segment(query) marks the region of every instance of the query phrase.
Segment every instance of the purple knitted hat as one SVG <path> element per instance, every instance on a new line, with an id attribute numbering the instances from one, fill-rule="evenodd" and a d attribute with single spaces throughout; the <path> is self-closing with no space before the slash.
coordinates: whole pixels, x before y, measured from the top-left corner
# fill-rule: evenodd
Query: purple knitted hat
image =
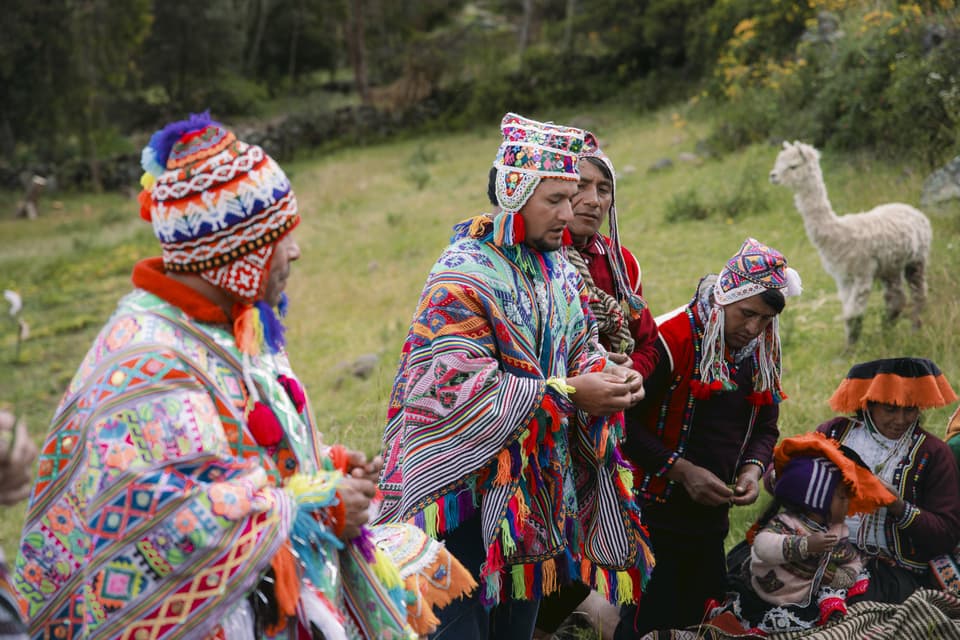
<path id="1" fill-rule="evenodd" d="M 842 474 L 837 466 L 826 458 L 818 457 L 795 457 L 788 462 L 777 479 L 774 491 L 776 497 L 785 503 L 804 508 L 824 516 L 829 514 L 833 495 Z"/>

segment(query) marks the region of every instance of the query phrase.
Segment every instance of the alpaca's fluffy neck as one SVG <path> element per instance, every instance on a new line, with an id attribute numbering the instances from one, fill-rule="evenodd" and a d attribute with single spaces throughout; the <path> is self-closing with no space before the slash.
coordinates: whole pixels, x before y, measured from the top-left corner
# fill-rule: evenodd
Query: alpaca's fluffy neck
<path id="1" fill-rule="evenodd" d="M 794 203 L 804 220 L 804 225 L 809 238 L 818 249 L 822 248 L 826 245 L 831 245 L 838 241 L 845 242 L 839 219 L 834 212 L 828 197 L 826 189 L 819 166 L 815 166 L 804 182 L 795 186 Z"/>

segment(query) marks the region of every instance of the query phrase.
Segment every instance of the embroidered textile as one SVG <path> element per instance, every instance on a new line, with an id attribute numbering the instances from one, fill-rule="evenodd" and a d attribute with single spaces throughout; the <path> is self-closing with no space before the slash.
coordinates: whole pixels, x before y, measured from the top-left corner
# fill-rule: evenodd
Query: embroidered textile
<path id="1" fill-rule="evenodd" d="M 543 178 L 578 180 L 578 154 L 582 147 L 585 133 L 580 129 L 535 121 L 513 113 L 508 113 L 502 118 L 501 129 L 503 139 L 493 164 L 497 171 L 495 185 L 496 198 L 502 210 L 494 218 L 493 242 L 499 246 L 512 246 L 522 242 L 522 235 L 517 232 L 514 218 L 531 196 Z"/>

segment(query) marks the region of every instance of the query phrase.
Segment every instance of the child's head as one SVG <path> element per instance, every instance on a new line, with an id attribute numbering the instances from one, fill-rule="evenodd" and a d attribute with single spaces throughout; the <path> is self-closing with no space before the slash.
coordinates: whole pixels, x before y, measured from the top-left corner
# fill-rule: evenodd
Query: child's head
<path id="1" fill-rule="evenodd" d="M 848 511 L 850 499 L 850 491 L 843 481 L 841 472 L 835 464 L 826 458 L 822 457 L 798 456 L 789 460 L 782 470 L 776 481 L 775 494 L 782 504 L 793 510 L 806 512 L 814 516 L 819 520 L 832 524 L 842 522 Z"/>

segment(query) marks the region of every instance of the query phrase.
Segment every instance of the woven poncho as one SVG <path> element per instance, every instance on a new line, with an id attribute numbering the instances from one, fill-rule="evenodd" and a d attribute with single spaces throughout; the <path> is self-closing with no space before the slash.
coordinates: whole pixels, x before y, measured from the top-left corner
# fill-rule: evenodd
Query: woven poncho
<path id="1" fill-rule="evenodd" d="M 487 554 L 481 596 L 488 605 L 505 598 L 537 598 L 556 589 L 558 584 L 574 578 L 583 579 L 617 602 L 636 600 L 653 564 L 630 491 L 632 479 L 616 448 L 621 429 L 618 420 L 593 419 L 575 411 L 568 398 L 547 383 L 549 378 L 572 376 L 605 366 L 592 317 L 584 317 L 578 272 L 557 253 L 540 254 L 522 245 L 499 247 L 492 241 L 492 222 L 483 216 L 459 224 L 452 242 L 429 274 L 405 344 L 391 396 L 384 441 L 383 520 L 414 521 L 434 536 L 453 529 L 479 511 Z"/>

